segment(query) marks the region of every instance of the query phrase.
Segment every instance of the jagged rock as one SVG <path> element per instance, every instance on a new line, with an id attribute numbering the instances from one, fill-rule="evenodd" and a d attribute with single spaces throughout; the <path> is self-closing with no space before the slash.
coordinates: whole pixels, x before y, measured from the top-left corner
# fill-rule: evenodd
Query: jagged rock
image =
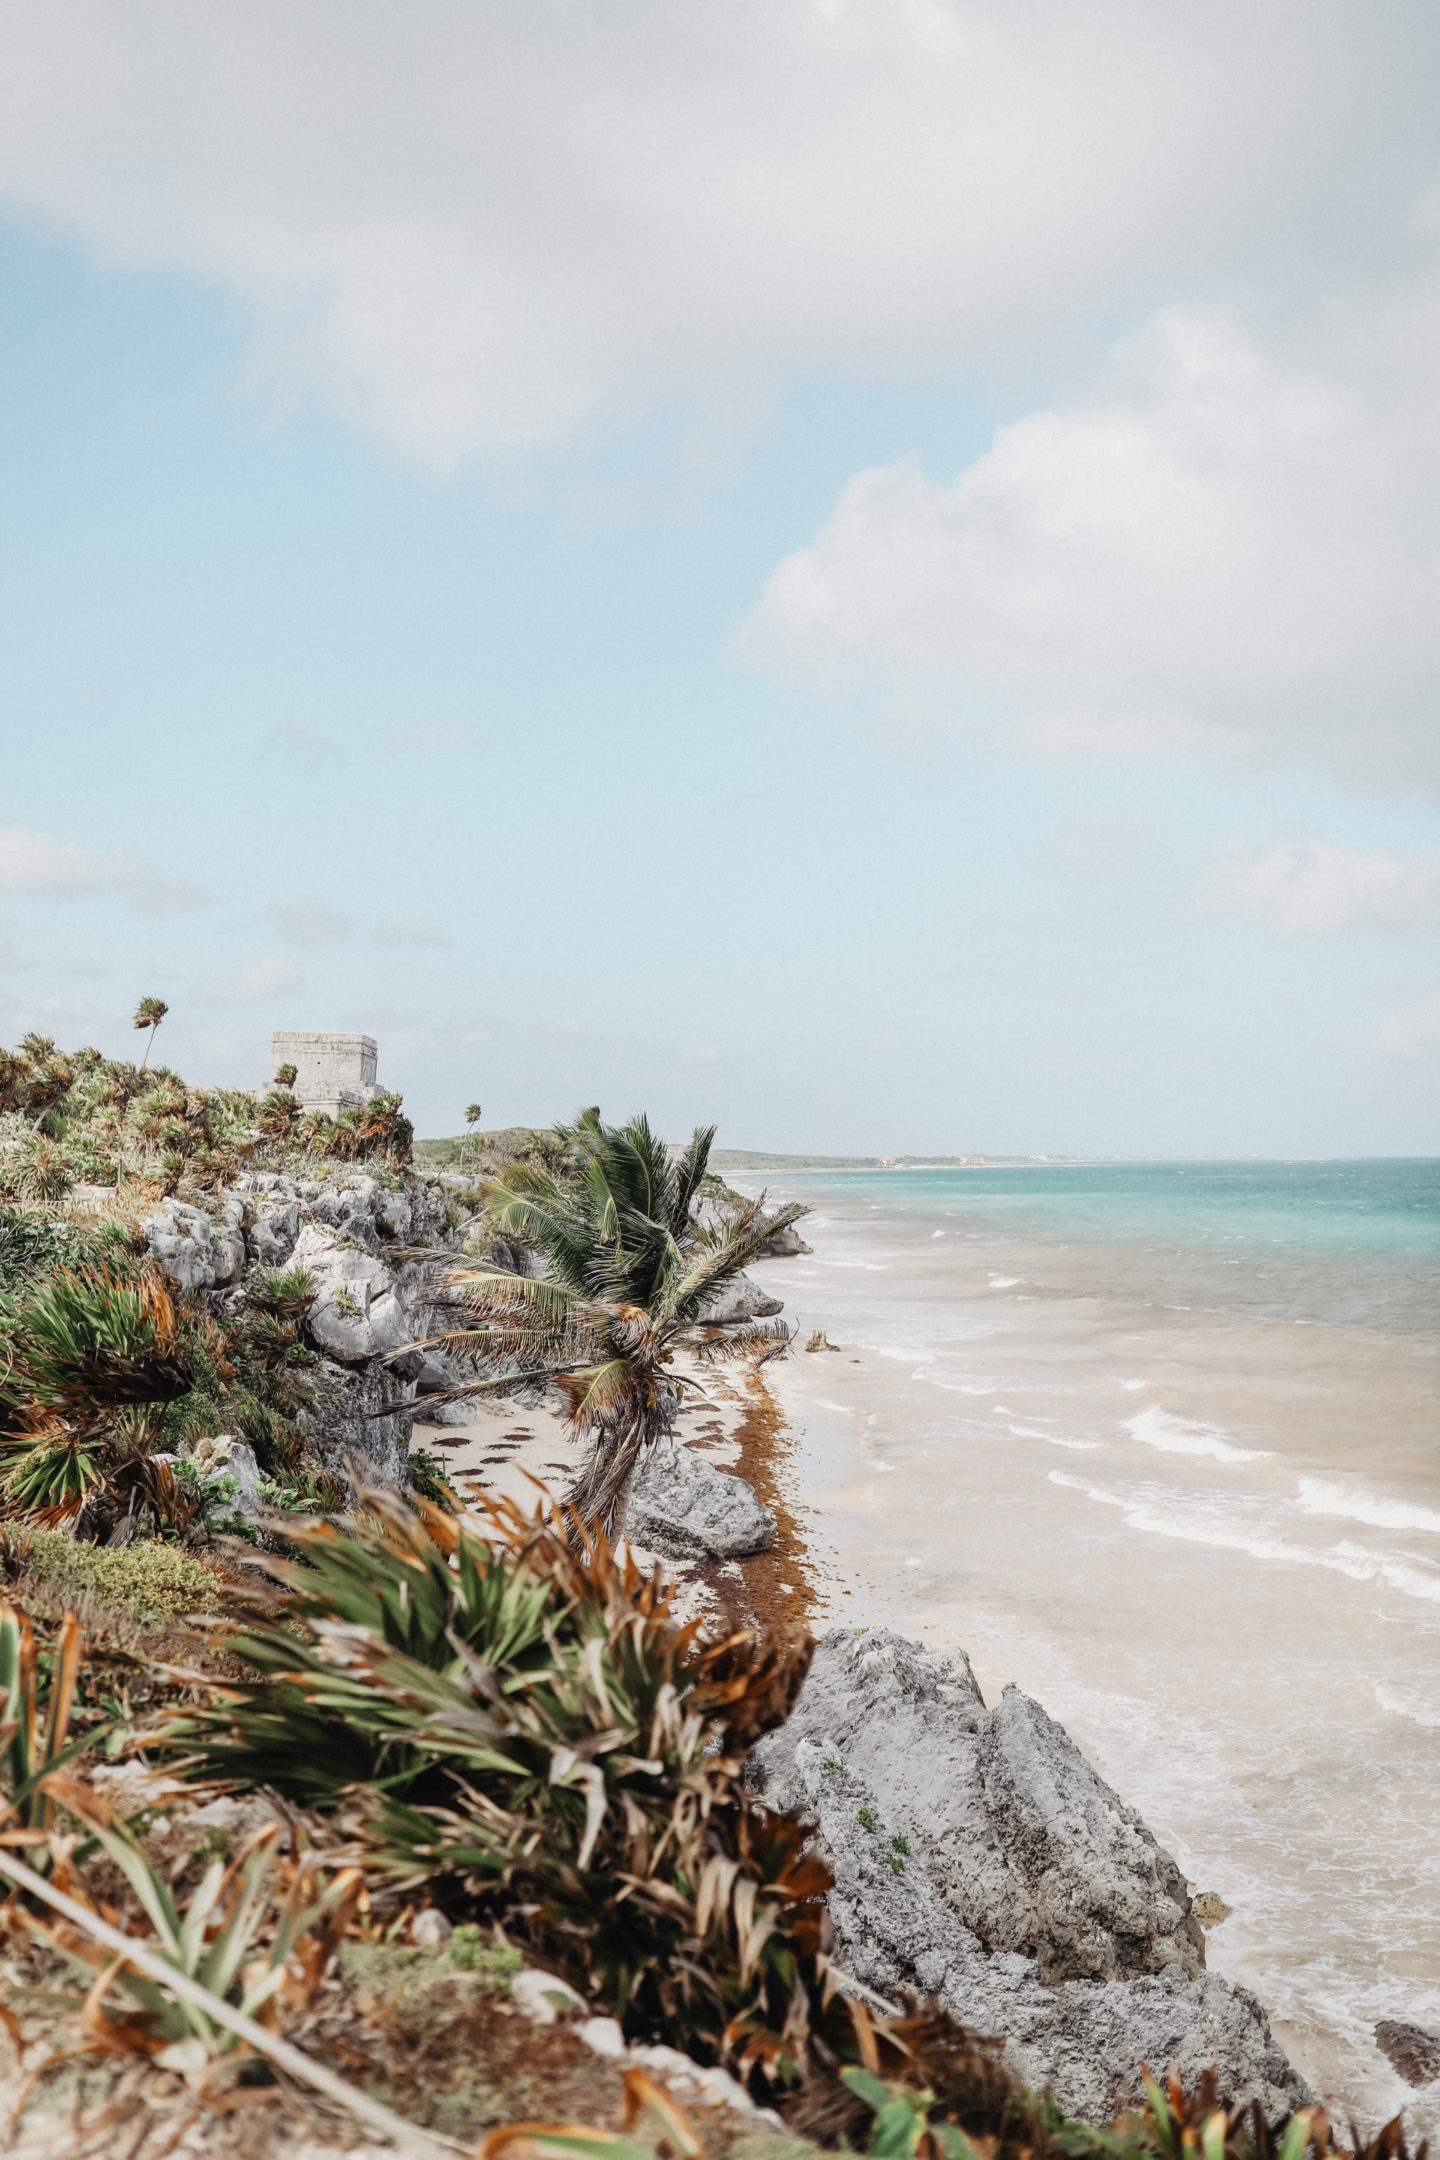
<path id="1" fill-rule="evenodd" d="M 829 1901 L 842 1961 L 881 1994 L 932 1993 L 964 2024 L 1002 2038 L 1015 2071 L 1078 2117 L 1103 2124 L 1140 2096 L 1141 2064 L 1194 2081 L 1213 2064 L 1229 2101 L 1257 2099 L 1272 2119 L 1309 2097 L 1272 2037 L 1256 1998 L 1204 1970 L 1204 1944 L 1178 1867 L 1039 1705 L 1012 1686 L 987 1710 L 963 1654 L 947 1661 L 883 1628 L 859 1634 L 840 1627 L 825 1637 L 790 1721 L 756 1748 L 750 1774 L 767 1805 L 799 1808 L 813 1820 L 836 1873 Z"/>
<path id="2" fill-rule="evenodd" d="M 406 1482 L 405 1456 L 413 1419 L 412 1381 L 373 1360 L 354 1368 L 327 1358 L 321 1368 L 312 1402 L 298 1420 L 319 1449 L 327 1471 L 344 1476 L 352 1459 L 358 1459 L 366 1477 L 383 1484 L 402 1485 Z M 389 1415 L 376 1415 L 385 1405 L 401 1402 L 405 1406 Z"/>
<path id="3" fill-rule="evenodd" d="M 773 1258 L 810 1255 L 814 1250 L 802 1240 L 793 1223 L 775 1232 L 765 1243 L 755 1257 L 760 1260 Z"/>
<path id="4" fill-rule="evenodd" d="M 316 1289 L 315 1300 L 305 1315 L 305 1330 L 314 1344 L 332 1358 L 359 1365 L 401 1349 L 421 1332 L 417 1313 L 399 1290 L 395 1274 L 377 1255 L 344 1242 L 333 1232 L 316 1223 L 307 1223 L 294 1248 L 291 1264 L 312 1274 Z"/>
<path id="5" fill-rule="evenodd" d="M 257 1513 L 263 1505 L 260 1489 L 264 1476 L 252 1446 L 233 1435 L 217 1435 L 199 1440 L 190 1451 L 190 1459 L 206 1484 L 224 1478 L 234 1479 L 237 1489 L 227 1504 L 235 1511 L 248 1515 Z"/>
<path id="6" fill-rule="evenodd" d="M 157 1259 L 165 1273 L 183 1290 L 194 1291 L 226 1286 L 240 1278 L 245 1262 L 245 1243 L 239 1228 L 241 1206 L 234 1200 L 222 1205 L 220 1220 L 213 1220 L 204 1210 L 172 1198 L 142 1220 L 150 1256 Z"/>
<path id="7" fill-rule="evenodd" d="M 776 1520 L 743 1479 L 722 1473 L 693 1450 L 672 1440 L 661 1440 L 652 1449 L 633 1481 L 625 1527 L 630 1540 L 667 1557 L 734 1558 L 769 1550 L 778 1542 Z"/>
<path id="8" fill-rule="evenodd" d="M 729 1325 L 777 1315 L 783 1310 L 783 1301 L 769 1297 L 749 1276 L 740 1273 L 719 1286 L 712 1302 L 703 1315 L 703 1325 Z"/>
<path id="9" fill-rule="evenodd" d="M 404 1189 L 391 1191 L 369 1175 L 355 1174 L 319 1188 L 308 1202 L 308 1215 L 316 1222 L 330 1226 L 343 1236 L 374 1249 L 382 1240 L 407 1241 L 411 1230 L 411 1205 Z"/>
<path id="10" fill-rule="evenodd" d="M 1396 2020 L 1383 2020 L 1375 2026 L 1375 2041 L 1401 2078 L 1412 2087 L 1421 2087 L 1440 2078 L 1440 2036 L 1417 2024 Z"/>
<path id="11" fill-rule="evenodd" d="M 266 1268 L 283 1268 L 290 1263 L 300 1232 L 299 1206 L 295 1200 L 283 1201 L 266 1212 L 257 1214 L 246 1232 L 246 1245 L 252 1260 Z"/>
<path id="12" fill-rule="evenodd" d="M 262 1196 L 275 1200 L 296 1200 L 301 1190 L 294 1180 L 282 1174 L 265 1172 L 248 1172 L 237 1178 L 235 1190 L 239 1194 Z"/>

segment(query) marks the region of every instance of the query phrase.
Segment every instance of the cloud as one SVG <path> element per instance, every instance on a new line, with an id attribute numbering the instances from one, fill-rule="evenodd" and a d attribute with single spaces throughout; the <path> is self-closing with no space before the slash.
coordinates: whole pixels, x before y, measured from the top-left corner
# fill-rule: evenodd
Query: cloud
<path id="1" fill-rule="evenodd" d="M 276 956 L 267 956 L 242 966 L 227 975 L 213 979 L 202 993 L 207 1002 L 221 1004 L 254 1004 L 279 996 L 295 987 L 299 980 L 299 971 L 294 963 Z"/>
<path id="2" fill-rule="evenodd" d="M 1318 762 L 1373 783 L 1440 782 L 1440 609 L 1440 305 L 1419 291 L 1347 356 L 1315 375 L 1217 318 L 1170 310 L 1118 349 L 1090 397 L 999 428 L 990 449 L 950 484 L 935 483 L 906 461 L 855 476 L 813 541 L 776 568 L 748 634 L 751 647 L 839 684 L 879 674 L 929 714 L 977 727 L 1031 757 L 1154 758 L 1201 752 L 1241 766 Z"/>
<path id="3" fill-rule="evenodd" d="M 1289 939 L 1352 930 L 1402 931 L 1440 926 L 1440 852 L 1420 851 L 1407 855 L 1339 848 L 1319 841 L 1279 842 L 1257 847 L 1236 841 L 1218 852 L 1209 866 L 1197 896 L 1202 914 L 1247 922 Z"/>
<path id="4" fill-rule="evenodd" d="M 1390 1015 L 1380 1025 L 1376 1038 L 1378 1047 L 1387 1054 L 1404 1059 L 1440 1056 L 1440 993 L 1436 993 Z"/>
<path id="5" fill-rule="evenodd" d="M 351 919 L 338 912 L 323 900 L 311 897 L 289 900 L 271 905 L 267 910 L 269 920 L 278 933 L 290 943 L 306 947 L 312 947 L 342 940 L 350 935 L 354 927 Z"/>
<path id="6" fill-rule="evenodd" d="M 23 827 L 0 827 L 0 892 L 53 896 L 66 896 L 138 885 L 154 874 L 141 858 L 126 853 L 96 854 L 76 843 L 63 841 Z"/>
<path id="7" fill-rule="evenodd" d="M 107 267 L 191 273 L 238 300 L 251 323 L 253 371 L 288 394 L 316 394 L 383 442 L 434 464 L 594 435 L 664 413 L 742 416 L 815 373 L 916 380 L 1035 349 L 1080 349 L 1092 323 L 1184 266 L 1190 287 L 1310 295 L 1381 273 L 1409 246 L 1409 210 L 1434 170 L 1428 111 L 1435 22 L 1420 0 L 1361 10 L 1337 0 L 1217 0 L 1203 9 L 1137 0 L 1037 0 L 1021 9 L 972 0 L 632 0 L 579 12 L 439 3 L 418 18 L 370 0 L 259 0 L 229 11 L 21 0 L 9 10 L 0 102 L 0 200 L 82 240 Z"/>

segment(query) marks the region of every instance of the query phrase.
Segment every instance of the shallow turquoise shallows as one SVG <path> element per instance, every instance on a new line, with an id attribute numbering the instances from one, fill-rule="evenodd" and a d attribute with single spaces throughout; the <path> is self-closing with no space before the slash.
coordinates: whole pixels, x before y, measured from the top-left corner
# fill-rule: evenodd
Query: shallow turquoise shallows
<path id="1" fill-rule="evenodd" d="M 787 1191 L 818 1200 L 824 1195 L 868 1206 L 903 1235 L 904 1224 L 985 1242 L 1020 1238 L 1041 1249 L 1031 1260 L 1060 1289 L 1282 1320 L 1359 1326 L 1411 1334 L 1440 1326 L 1440 1158 L 1320 1162 L 1143 1162 L 791 1173 L 782 1180 Z"/>

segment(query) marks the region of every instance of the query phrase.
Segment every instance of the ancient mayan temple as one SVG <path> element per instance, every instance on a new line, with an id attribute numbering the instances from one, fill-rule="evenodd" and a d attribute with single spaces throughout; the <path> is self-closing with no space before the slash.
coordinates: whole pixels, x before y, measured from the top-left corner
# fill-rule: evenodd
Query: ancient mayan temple
<path id="1" fill-rule="evenodd" d="M 363 1106 L 376 1092 L 377 1043 L 366 1034 L 325 1031 L 277 1031 L 272 1034 L 272 1074 L 288 1063 L 296 1066 L 295 1094 L 304 1108 L 337 1117 L 343 1109 Z"/>

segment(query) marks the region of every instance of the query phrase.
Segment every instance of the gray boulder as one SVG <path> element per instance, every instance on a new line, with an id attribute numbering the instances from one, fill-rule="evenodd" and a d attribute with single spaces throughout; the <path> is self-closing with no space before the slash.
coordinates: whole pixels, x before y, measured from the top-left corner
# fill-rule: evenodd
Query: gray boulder
<path id="1" fill-rule="evenodd" d="M 1440 2035 L 1412 2022 L 1397 2020 L 1383 2020 L 1375 2026 L 1375 2041 L 1400 2076 L 1410 2085 L 1419 2088 L 1440 2078 Z"/>
<path id="2" fill-rule="evenodd" d="M 405 1242 L 410 1237 L 412 1212 L 409 1197 L 403 1188 L 391 1190 L 367 1174 L 352 1174 L 319 1188 L 309 1200 L 308 1213 L 315 1222 L 329 1226 L 346 1238 L 360 1242 L 372 1249 L 385 1240 Z"/>
<path id="3" fill-rule="evenodd" d="M 201 1208 L 171 1198 L 142 1220 L 149 1255 L 157 1259 L 165 1273 L 183 1290 L 196 1291 L 228 1286 L 238 1280 L 245 1265 L 245 1242 L 240 1230 L 241 1203 L 227 1198 L 222 1202 L 214 1219 Z"/>
<path id="4" fill-rule="evenodd" d="M 283 1268 L 290 1263 L 300 1232 L 299 1206 L 295 1200 L 282 1201 L 255 1216 L 246 1232 L 246 1245 L 251 1258 L 259 1265 L 268 1268 Z"/>
<path id="5" fill-rule="evenodd" d="M 223 1479 L 233 1480 L 237 1489 L 227 1502 L 230 1510 L 247 1515 L 257 1514 L 263 1505 L 260 1489 L 264 1479 L 253 1448 L 235 1436 L 221 1435 L 199 1439 L 189 1451 L 190 1459 L 206 1484 L 211 1485 Z"/>
<path id="6" fill-rule="evenodd" d="M 371 1361 L 358 1367 L 327 1359 L 322 1364 L 312 1402 L 297 1420 L 319 1448 L 326 1470 L 344 1476 L 355 1463 L 372 1482 L 400 1486 L 406 1482 L 405 1462 L 413 1415 L 413 1383 L 395 1370 Z M 392 1403 L 401 1405 L 390 1415 L 376 1415 Z"/>
<path id="7" fill-rule="evenodd" d="M 767 1805 L 799 1808 L 814 1824 L 836 1874 L 829 1900 L 841 1962 L 881 1994 L 933 1994 L 965 2025 L 1003 2039 L 1012 2068 L 1032 2086 L 1049 2086 L 1068 2113 L 1103 2124 L 1141 2096 L 1141 2065 L 1192 2082 L 1213 2066 L 1229 2102 L 1259 2100 L 1271 2119 L 1308 2100 L 1308 2091 L 1275 2043 L 1257 1999 L 1204 1970 L 1204 1944 L 1178 1867 L 1039 1705 L 1013 1687 L 988 1711 L 963 1655 L 947 1661 L 883 1628 L 857 1634 L 842 1627 L 825 1636 L 790 1721 L 756 1748 L 749 1774 Z"/>
<path id="8" fill-rule="evenodd" d="M 362 1364 L 401 1349 L 421 1332 L 418 1315 L 400 1291 L 395 1274 L 378 1255 L 344 1242 L 333 1232 L 315 1223 L 307 1223 L 294 1248 L 290 1264 L 313 1275 L 317 1295 L 305 1318 L 306 1331 L 317 1348 L 343 1363 Z"/>
<path id="9" fill-rule="evenodd" d="M 738 1558 L 774 1548 L 778 1538 L 775 1518 L 744 1480 L 721 1472 L 692 1449 L 673 1440 L 662 1440 L 652 1448 L 633 1481 L 624 1531 L 632 1541 L 667 1557 Z"/>
<path id="10" fill-rule="evenodd" d="M 768 1296 L 750 1277 L 741 1272 L 720 1286 L 702 1317 L 703 1325 L 733 1325 L 759 1318 L 777 1316 L 783 1309 L 783 1301 Z"/>

